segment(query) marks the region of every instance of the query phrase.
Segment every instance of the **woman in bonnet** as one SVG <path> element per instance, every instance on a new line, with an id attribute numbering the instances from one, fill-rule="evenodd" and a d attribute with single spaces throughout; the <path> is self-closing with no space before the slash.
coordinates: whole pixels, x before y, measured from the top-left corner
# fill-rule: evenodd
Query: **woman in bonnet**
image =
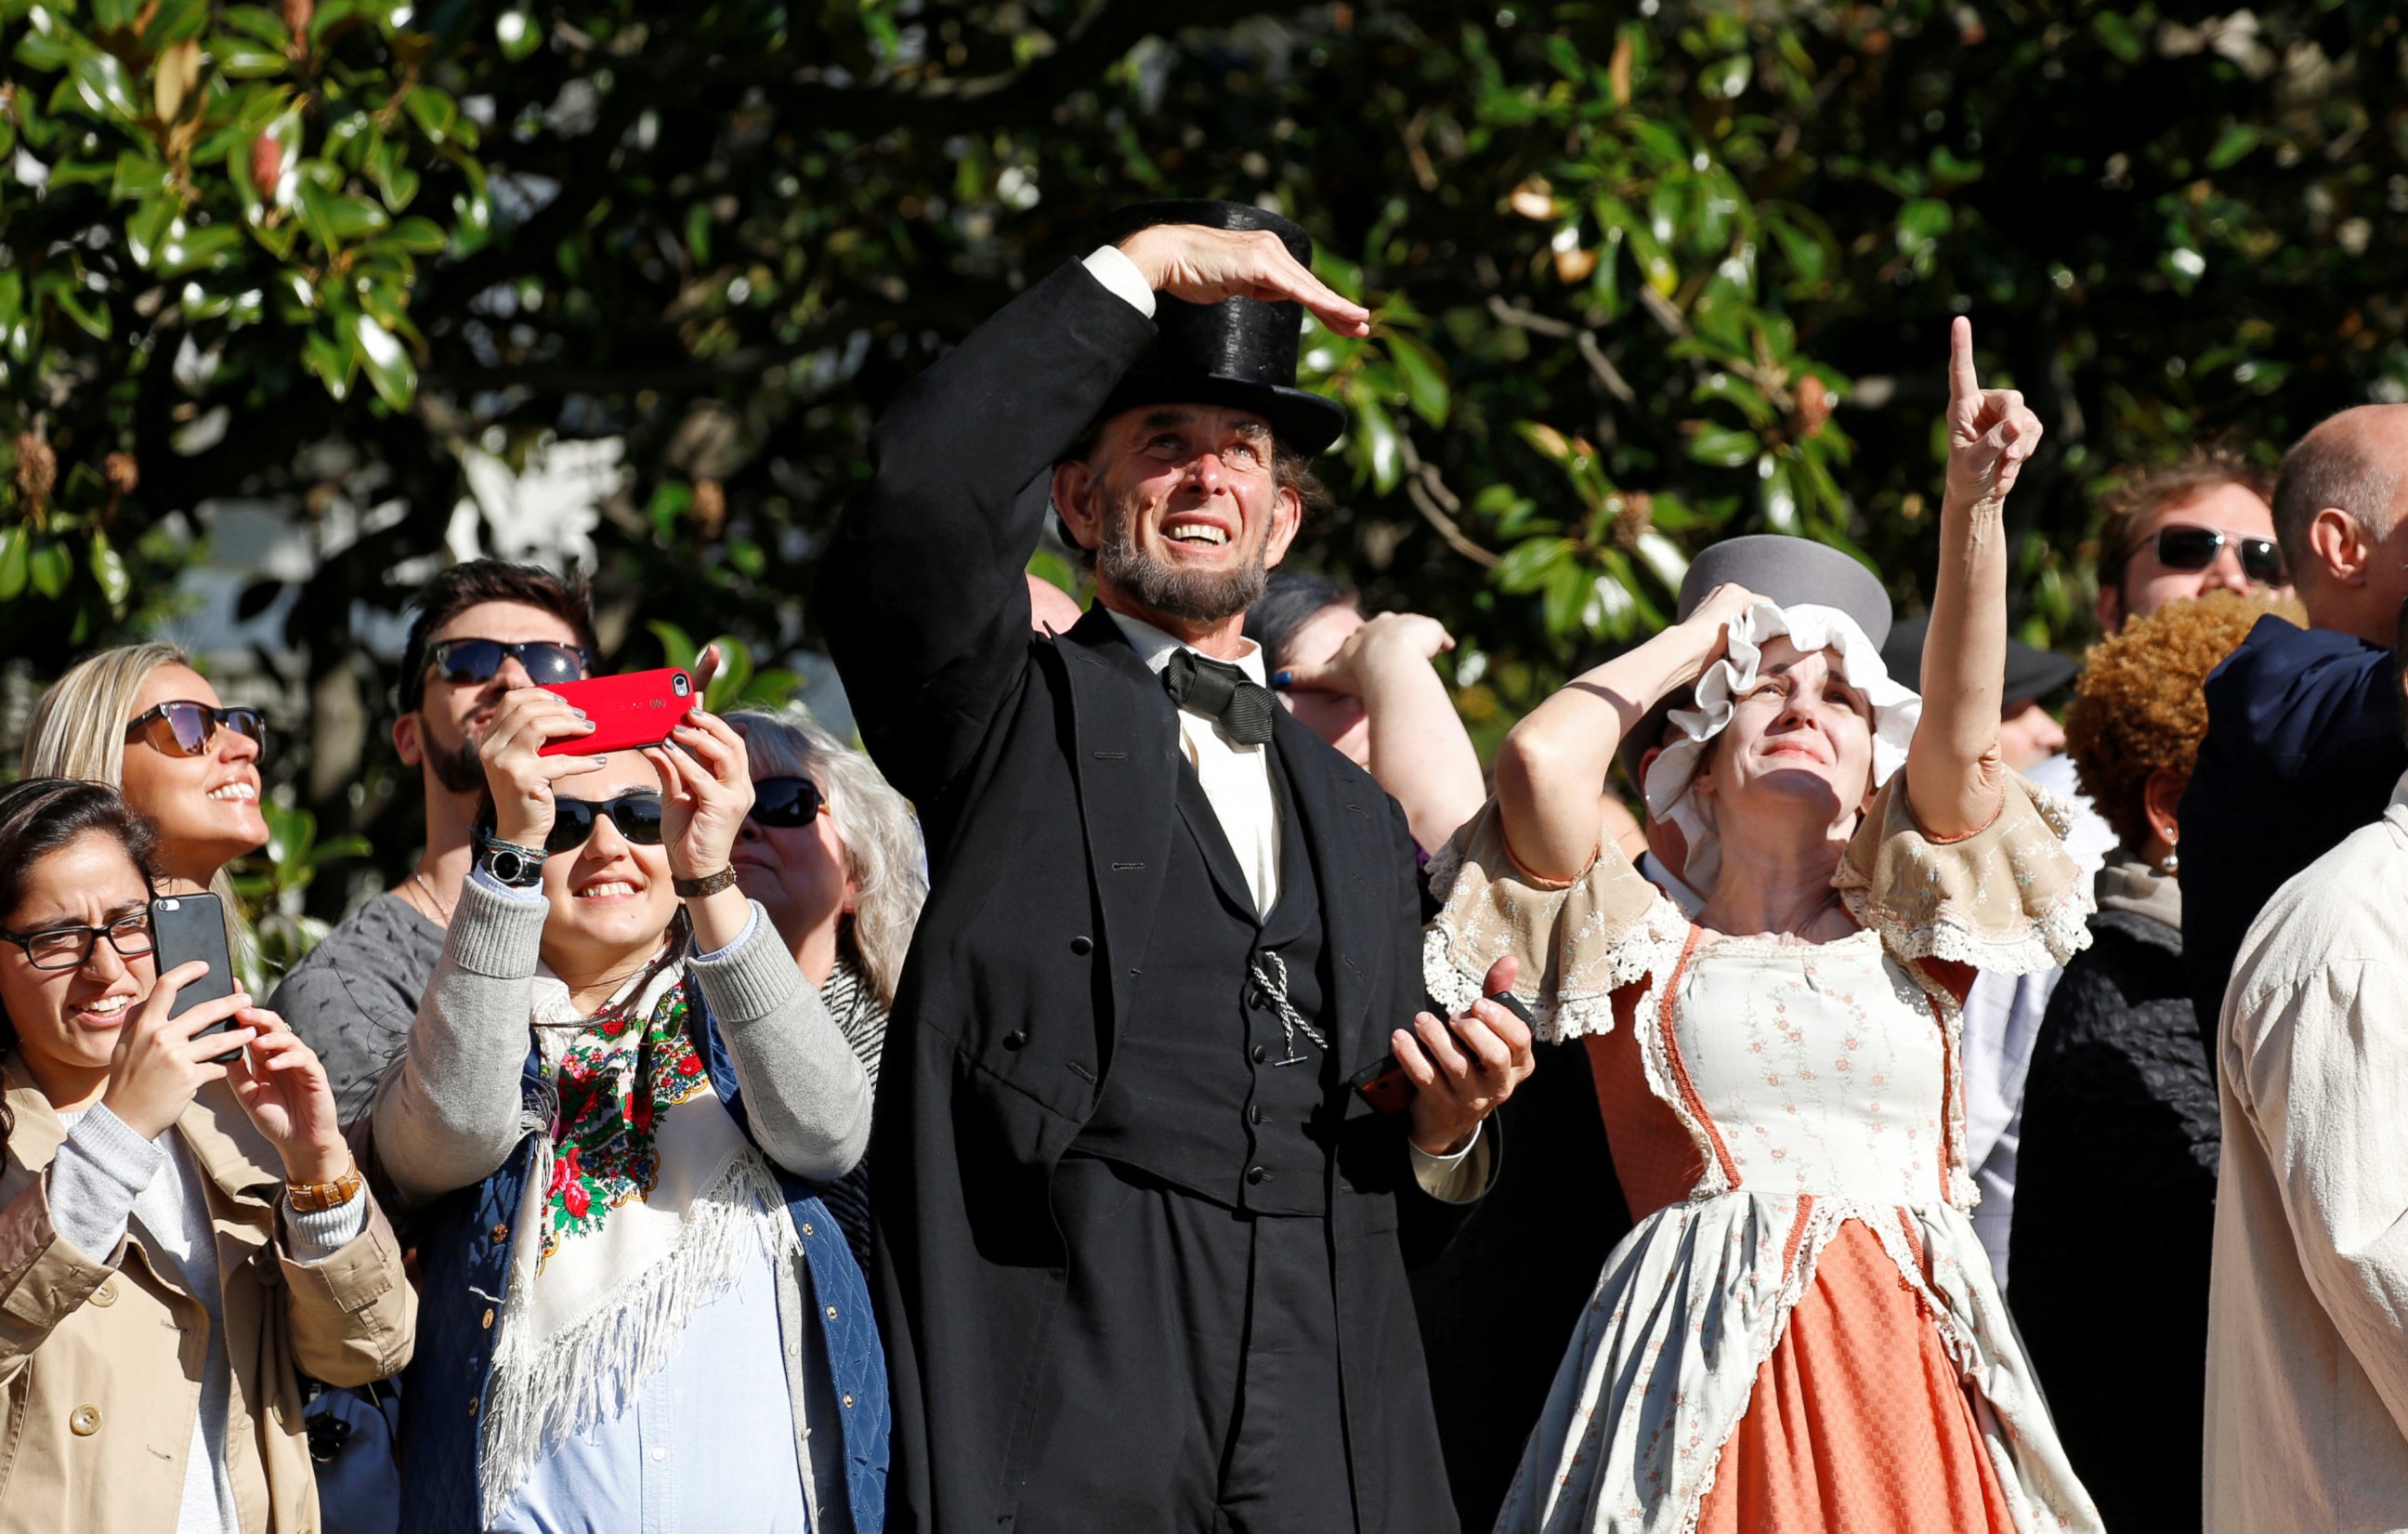
<path id="1" fill-rule="evenodd" d="M 1635 1229 L 1612 1252 L 1570 1345 L 1498 1525 L 1500 1530 L 2037 1530 L 2100 1527 L 2067 1462 L 1971 1224 L 1956 1050 L 1959 1004 L 1975 970 L 2028 971 L 2060 962 L 2081 945 L 2088 899 L 2060 831 L 1996 750 L 2007 623 L 2002 503 L 2042 428 L 2016 393 L 1979 387 L 1967 322 L 1953 326 L 1946 488 L 1923 699 L 1884 672 L 1874 644 L 1845 612 L 1719 588 L 1691 618 L 1570 684 L 1515 727 L 1498 761 L 1497 796 L 1431 869 L 1444 902 L 1426 952 L 1432 989 L 1451 1005 L 1474 992 L 1494 959 L 1513 953 L 1544 1036 L 1584 1039 Z M 1646 777 L 1649 806 L 1686 833 L 1688 882 L 1708 896 L 1694 922 L 1638 875 L 1600 827 L 1599 790 L 1623 734 L 1662 698 L 1694 684 L 1697 702 Z"/>

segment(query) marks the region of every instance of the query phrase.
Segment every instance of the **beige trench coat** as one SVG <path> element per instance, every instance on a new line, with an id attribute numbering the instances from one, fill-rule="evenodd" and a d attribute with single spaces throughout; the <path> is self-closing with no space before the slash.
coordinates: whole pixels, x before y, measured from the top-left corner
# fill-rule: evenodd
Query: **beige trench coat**
<path id="1" fill-rule="evenodd" d="M 230 1360 L 229 1472 L 244 1534 L 306 1534 L 320 1527 L 313 1470 L 304 1433 L 299 1374 L 347 1386 L 395 1374 L 410 1356 L 417 1305 L 392 1227 L 373 1207 L 364 1235 L 313 1268 L 294 1263 L 280 1239 L 280 1162 L 222 1082 L 205 1089 L 176 1125 L 202 1174 L 216 1232 L 226 1337 L 212 1338 L 205 1307 L 150 1260 L 137 1236 L 97 1256 L 79 1252 L 52 1227 L 43 1174 L 64 1137 L 62 1123 L 13 1058 L 0 1062 L 0 1090 L 11 1125 L 0 1176 L 0 1534 L 170 1530 L 176 1526 L 208 1348 L 224 1346 Z"/>

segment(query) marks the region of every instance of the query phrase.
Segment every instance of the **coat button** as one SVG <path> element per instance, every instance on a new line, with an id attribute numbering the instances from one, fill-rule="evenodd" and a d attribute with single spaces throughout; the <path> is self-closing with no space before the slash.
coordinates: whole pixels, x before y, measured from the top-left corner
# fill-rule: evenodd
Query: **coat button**
<path id="1" fill-rule="evenodd" d="M 834 1320 L 838 1318 L 838 1308 L 831 1305 L 824 1308 L 827 1319 Z"/>
<path id="2" fill-rule="evenodd" d="M 489 1306 L 483 1311 L 480 1325 L 482 1329 L 491 1329 L 494 1321 L 494 1311 Z"/>
<path id="3" fill-rule="evenodd" d="M 1268 1122 L 1268 1114 L 1260 1104 L 1249 1106 L 1248 1112 L 1249 1123 L 1259 1125 Z"/>
<path id="4" fill-rule="evenodd" d="M 103 1283 L 90 1297 L 90 1302 L 98 1307 L 105 1308 L 114 1305 L 120 1297 L 115 1283 L 111 1281 Z"/>
<path id="5" fill-rule="evenodd" d="M 507 1241 L 509 1238 L 509 1228 L 507 1223 L 497 1223 L 491 1228 L 491 1236 L 493 1240 L 497 1243 Z"/>
<path id="6" fill-rule="evenodd" d="M 1013 1029 L 1005 1036 L 1000 1042 L 1006 1051 L 1016 1052 L 1023 1048 L 1027 1041 L 1027 1033 L 1022 1029 Z"/>
<path id="7" fill-rule="evenodd" d="M 1083 935 L 1072 937 L 1069 943 L 1070 952 L 1075 955 L 1084 956 L 1092 953 L 1094 945 L 1090 938 Z"/>
<path id="8" fill-rule="evenodd" d="M 811 1237 L 814 1233 L 814 1228 L 812 1224 L 809 1222 L 803 1222 L 800 1227 L 801 1233 L 804 1237 Z"/>
<path id="9" fill-rule="evenodd" d="M 1250 1058 L 1255 1065 L 1262 1065 L 1268 1061 L 1269 1054 L 1267 1044 L 1255 1044 L 1250 1052 Z"/>
<path id="10" fill-rule="evenodd" d="M 1244 1175 L 1247 1183 L 1254 1185 L 1258 1185 L 1268 1179 L 1269 1174 L 1264 1167 L 1258 1165 L 1248 1168 Z"/>
<path id="11" fill-rule="evenodd" d="M 69 1415 L 69 1425 L 71 1432 L 79 1437 L 89 1437 L 96 1433 L 101 1426 L 102 1415 L 98 1408 L 90 1404 L 78 1406 Z"/>
<path id="12" fill-rule="evenodd" d="M 844 1406 L 849 1409 L 854 1407 L 854 1397 L 849 1393 L 844 1395 L 842 1398 Z"/>
<path id="13" fill-rule="evenodd" d="M 472 1419 L 477 1415 L 480 1403 L 480 1398 L 473 1395 L 468 1403 L 468 1410 Z"/>

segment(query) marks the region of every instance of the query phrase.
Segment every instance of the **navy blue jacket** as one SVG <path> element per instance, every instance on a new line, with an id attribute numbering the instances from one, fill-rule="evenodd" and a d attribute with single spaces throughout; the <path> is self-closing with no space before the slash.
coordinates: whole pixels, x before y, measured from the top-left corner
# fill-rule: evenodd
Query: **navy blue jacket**
<path id="1" fill-rule="evenodd" d="M 398 1444 L 402 1489 L 400 1534 L 473 1534 L 479 1527 L 480 1421 L 499 1331 L 498 1323 L 537 1140 L 531 1133 L 494 1175 L 427 1205 L 409 1224 L 420 1255 L 422 1281 L 417 1350 L 403 1378 L 403 1425 Z M 883 1527 L 890 1412 L 884 1360 L 867 1283 L 833 1216 L 808 1186 L 771 1163 L 806 1257 L 810 1301 L 823 1330 L 844 1443 L 849 1501 L 855 1529 L 870 1534 Z M 749 1140 L 752 1131 L 734 1068 L 697 986 L 688 1017 L 718 1097 Z M 523 1100 L 548 1115 L 553 1096 L 532 1049 L 523 1077 Z"/>
<path id="2" fill-rule="evenodd" d="M 2249 927 L 2275 890 L 2353 832 L 2380 817 L 2408 763 L 2391 653 L 2357 638 L 2327 630 L 2302 630 L 2280 618 L 2267 616 L 2206 680 L 2209 724 L 2179 814 L 2185 967 L 2200 1031 L 2213 1062 L 2218 1017 L 2230 969 Z"/>

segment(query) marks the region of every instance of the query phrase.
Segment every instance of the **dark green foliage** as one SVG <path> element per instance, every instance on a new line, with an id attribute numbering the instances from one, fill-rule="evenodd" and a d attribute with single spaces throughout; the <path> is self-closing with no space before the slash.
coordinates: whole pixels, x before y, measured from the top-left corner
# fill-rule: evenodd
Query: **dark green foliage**
<path id="1" fill-rule="evenodd" d="M 479 452 L 513 465 L 558 439 L 621 437 L 627 476 L 597 529 L 606 635 L 626 665 L 657 663 L 656 632 L 738 634 L 765 658 L 811 641 L 811 552 L 863 463 L 867 426 L 899 385 L 1025 282 L 1076 253 L 1103 208 L 1162 193 L 1272 198 L 1315 231 L 1329 276 L 1380 308 L 1369 342 L 1309 338 L 1309 364 L 1356 412 L 1356 428 L 1326 472 L 1340 499 L 1301 553 L 1454 627 L 1464 705 L 1485 739 L 1576 666 L 1658 624 L 1690 548 L 1733 530 L 1795 530 L 1858 551 L 1912 603 L 1931 565 L 1947 316 L 1971 313 L 1988 379 L 2024 389 L 2050 433 L 2016 499 L 2018 617 L 2033 640 L 2078 646 L 2086 634 L 2094 503 L 2115 471 L 2222 436 L 2264 457 L 2332 409 L 2408 395 L 2408 114 L 2400 16 L 2378 0 L 2290 1 L 2225 17 L 2185 6 L 1443 3 L 1136 5 L 1128 0 L 487 5 L 0 0 L 0 164 L 36 165 L 44 185 L 0 174 L 0 641 L 41 670 L 149 622 L 209 497 L 249 494 L 397 510 L 337 539 L 289 611 L 292 680 L 385 700 L 391 681 L 351 645 L 351 606 L 397 607 L 408 560 L 438 547 Z M 336 761 L 322 742 L 281 764 L 331 833 L 363 828 L 397 868 L 409 833 L 374 750 Z"/>

